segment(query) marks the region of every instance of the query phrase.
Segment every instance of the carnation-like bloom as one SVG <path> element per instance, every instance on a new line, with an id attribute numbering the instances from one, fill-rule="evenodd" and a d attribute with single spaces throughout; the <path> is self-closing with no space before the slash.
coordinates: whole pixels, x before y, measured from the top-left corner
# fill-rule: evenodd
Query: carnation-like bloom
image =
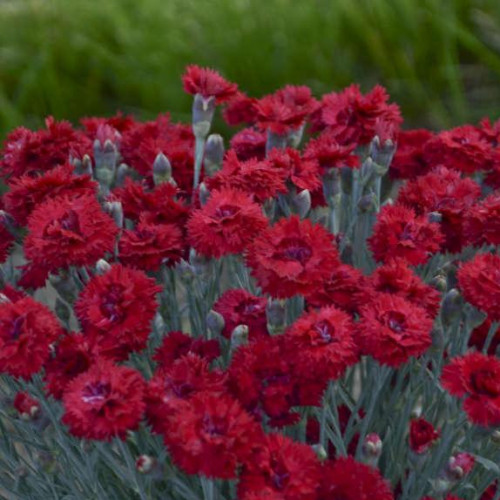
<path id="1" fill-rule="evenodd" d="M 14 237 L 10 233 L 5 226 L 2 221 L 2 217 L 0 214 L 0 264 L 6 261 L 9 255 L 10 249 L 12 248 L 14 241 Z"/>
<path id="2" fill-rule="evenodd" d="M 489 319 L 496 321 L 500 320 L 500 256 L 489 254 L 476 254 L 473 259 L 463 264 L 460 268 L 457 274 L 460 289 L 467 301 L 488 314 Z"/>
<path id="3" fill-rule="evenodd" d="M 328 462 L 323 466 L 322 475 L 322 480 L 318 500 L 393 500 L 394 498 L 389 482 L 385 480 L 378 470 L 370 466 L 356 461 L 351 457 L 339 457 L 333 462 Z"/>
<path id="4" fill-rule="evenodd" d="M 50 199 L 35 208 L 28 219 L 28 234 L 24 243 L 25 256 L 36 266 L 53 271 L 71 266 L 88 266 L 92 265 L 107 252 L 112 252 L 118 229 L 112 218 L 104 212 L 94 196 L 84 196 L 76 198 L 65 197 Z"/>
<path id="5" fill-rule="evenodd" d="M 500 426 L 500 361 L 497 357 L 485 355 L 476 352 L 472 352 L 460 357 L 454 358 L 443 370 L 441 381 L 444 388 L 452 395 L 461 398 L 465 396 L 463 408 L 471 422 L 484 426 Z"/>
<path id="6" fill-rule="evenodd" d="M 0 301 L 0 372 L 7 373 L 13 376 L 28 379 L 42 368 L 43 363 L 48 359 L 50 352 L 50 346 L 63 332 L 58 320 L 46 306 L 27 296 L 6 292 L 2 290 L 2 294 L 6 296 L 7 300 Z"/>
<path id="7" fill-rule="evenodd" d="M 223 117 L 227 124 L 231 126 L 237 126 L 243 124 L 252 125 L 256 120 L 256 108 L 255 106 L 257 99 L 249 97 L 245 94 L 241 92 L 237 92 L 228 102 L 223 112 Z"/>
<path id="8" fill-rule="evenodd" d="M 480 325 L 473 329 L 469 338 L 468 345 L 472 347 L 476 347 L 477 350 L 481 351 L 483 348 L 486 341 L 491 327 L 492 329 L 492 324 L 491 320 L 487 318 Z M 500 327 L 496 328 L 496 329 L 490 344 L 488 348 L 488 354 L 493 355 L 496 353 L 497 349 L 500 344 Z"/>
<path id="9" fill-rule="evenodd" d="M 347 313 L 331 306 L 314 311 L 304 313 L 297 319 L 285 333 L 285 341 L 293 345 L 297 352 L 297 356 L 294 365 L 297 370 L 304 373 L 317 372 L 331 379 L 335 379 L 342 375 L 346 368 L 358 361 L 358 350 L 354 340 L 354 326 L 351 318 Z"/>
<path id="10" fill-rule="evenodd" d="M 261 161 L 265 159 L 266 153 L 266 146 L 267 138 L 266 133 L 253 128 L 246 128 L 236 133 L 231 139 L 230 142 L 231 149 L 236 153 L 237 157 L 240 161 L 245 161 L 254 158 Z"/>
<path id="11" fill-rule="evenodd" d="M 332 235 L 321 226 L 312 224 L 309 219 L 301 221 L 297 215 L 287 219 L 281 219 L 273 226 L 263 232 L 248 249 L 247 260 L 249 266 L 263 291 L 279 298 L 287 298 L 298 294 L 307 295 L 322 284 L 339 264 L 338 253 L 332 241 Z"/>
<path id="12" fill-rule="evenodd" d="M 321 469 L 318 459 L 310 446 L 295 442 L 281 434 L 271 433 L 266 436 L 264 445 L 261 451 L 245 463 L 241 472 L 238 487 L 238 497 L 242 500 L 265 498 L 272 491 L 277 497 L 284 500 L 316 500 L 317 489 L 321 476 Z"/>
<path id="13" fill-rule="evenodd" d="M 157 271 L 164 262 L 171 266 L 181 259 L 184 246 L 181 230 L 174 224 L 159 224 L 149 223 L 143 216 L 134 230 L 125 230 L 120 238 L 118 246 L 120 261 L 129 266 L 147 271 Z"/>
<path id="14" fill-rule="evenodd" d="M 222 334 L 225 338 L 230 338 L 232 332 L 238 325 L 243 324 L 247 325 L 249 329 L 249 340 L 252 341 L 269 335 L 267 328 L 266 309 L 267 300 L 263 297 L 258 297 L 243 289 L 230 289 L 223 294 L 214 305 L 213 309 L 223 316 L 225 325 Z"/>
<path id="15" fill-rule="evenodd" d="M 423 308 L 417 306 L 398 296 L 385 293 L 380 293 L 373 298 L 371 302 L 362 307 L 360 311 L 361 319 L 358 326 L 357 339 L 363 354 L 367 354 L 376 359 L 379 363 L 393 367 L 397 367 L 406 362 L 412 356 L 417 357 L 423 354 L 431 345 L 431 338 L 430 334 L 433 324 L 432 319 L 428 316 Z"/>
<path id="16" fill-rule="evenodd" d="M 126 358 L 131 351 L 144 348 L 151 329 L 151 324 L 157 309 L 156 294 L 161 291 L 161 287 L 157 286 L 154 279 L 148 277 L 144 272 L 127 268 L 120 264 L 114 264 L 105 274 L 94 276 L 82 291 L 75 305 L 75 311 L 82 325 L 85 334 L 96 341 L 103 352 L 121 359 Z"/>
<path id="17" fill-rule="evenodd" d="M 229 100 L 237 94 L 237 85 L 226 80 L 217 72 L 208 68 L 204 68 L 194 65 L 188 65 L 182 78 L 185 93 L 186 92 L 193 95 L 198 94 L 205 98 L 215 97 L 218 104 Z"/>
<path id="18" fill-rule="evenodd" d="M 401 258 L 411 265 L 417 265 L 425 263 L 432 254 L 439 252 L 441 244 L 444 238 L 437 223 L 430 222 L 426 216 L 417 216 L 413 209 L 397 204 L 383 207 L 377 218 L 372 235 L 368 240 L 369 245 L 376 261 L 385 262 L 394 258 Z"/>
<path id="19" fill-rule="evenodd" d="M 427 173 L 433 165 L 433 164 L 426 161 L 424 154 L 424 148 L 427 142 L 433 137 L 433 133 L 425 129 L 413 129 L 415 130 L 400 131 L 397 140 L 397 148 L 389 169 L 389 174 L 391 178 L 400 179 L 412 179 L 416 177 Z"/>
<path id="20" fill-rule="evenodd" d="M 479 247 L 485 244 L 500 245 L 500 191 L 497 191 L 479 202 L 471 206 L 466 213 L 464 229 L 465 237 L 474 245 Z"/>
<path id="21" fill-rule="evenodd" d="M 20 418 L 24 420 L 29 420 L 36 419 L 40 412 L 40 402 L 36 399 L 31 396 L 28 392 L 23 391 L 21 392 L 17 392 L 14 400 L 13 405 L 19 414 Z"/>
<path id="22" fill-rule="evenodd" d="M 62 196 L 72 199 L 84 195 L 95 195 L 97 191 L 97 183 L 91 180 L 90 176 L 78 176 L 74 175 L 72 165 L 66 164 L 57 167 L 40 175 L 26 174 L 20 177 L 13 178 L 9 185 L 9 191 L 4 195 L 5 208 L 15 219 L 17 223 L 22 226 L 26 224 L 28 218 L 32 211 L 40 204 L 48 199 L 53 199 Z"/>
<path id="23" fill-rule="evenodd" d="M 74 378 L 68 385 L 63 397 L 65 412 L 61 421 L 68 426 L 71 433 L 76 436 L 82 438 L 108 441 L 117 436 L 124 440 L 127 431 L 137 428 L 144 412 L 145 404 L 143 400 L 145 383 L 139 372 L 128 367 L 116 365 L 109 361 L 97 360 L 95 364 L 87 371 Z"/>
<path id="24" fill-rule="evenodd" d="M 230 479 L 235 478 L 237 466 L 251 455 L 264 439 L 262 428 L 241 406 L 238 401 L 226 394 L 200 393 L 189 400 L 180 402 L 172 413 L 165 415 L 166 425 L 164 440 L 175 464 L 188 474 L 202 474 L 208 477 Z"/>
<path id="25" fill-rule="evenodd" d="M 236 189 L 223 189 L 211 192 L 207 203 L 199 209 L 193 211 L 187 225 L 188 239 L 193 248 L 200 254 L 210 257 L 220 258 L 224 255 L 242 253 L 250 242 L 268 226 L 268 221 L 259 205 L 253 201 L 250 195 Z"/>
<path id="26" fill-rule="evenodd" d="M 433 425 L 423 418 L 415 418 L 410 421 L 409 440 L 410 447 L 412 451 L 418 454 L 426 453 L 429 449 L 440 436 L 440 431 L 435 429 Z"/>

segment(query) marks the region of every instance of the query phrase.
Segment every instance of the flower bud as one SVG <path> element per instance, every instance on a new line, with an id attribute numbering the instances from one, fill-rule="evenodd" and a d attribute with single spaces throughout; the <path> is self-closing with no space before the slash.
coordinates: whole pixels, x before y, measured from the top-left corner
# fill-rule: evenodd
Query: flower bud
<path id="1" fill-rule="evenodd" d="M 203 181 L 199 186 L 199 195 L 200 205 L 203 206 L 206 204 L 210 196 L 210 193 L 206 186 L 206 185 Z"/>
<path id="2" fill-rule="evenodd" d="M 39 401 L 30 396 L 28 393 L 23 391 L 16 394 L 13 404 L 19 415 L 22 420 L 28 421 L 36 419 L 40 414 L 40 405 Z"/>
<path id="3" fill-rule="evenodd" d="M 224 144 L 222 136 L 218 134 L 212 134 L 208 136 L 205 146 L 204 157 L 204 162 L 205 176 L 210 177 L 214 175 L 221 167 L 223 161 L 224 153 Z"/>
<path id="4" fill-rule="evenodd" d="M 140 455 L 136 460 L 136 470 L 142 474 L 147 474 L 151 472 L 155 466 L 156 464 L 156 459 L 153 457 L 143 454 L 145 455 Z"/>
<path id="5" fill-rule="evenodd" d="M 292 198 L 292 206 L 294 210 L 299 216 L 300 218 L 304 218 L 308 213 L 311 207 L 311 195 L 308 189 L 303 190 Z"/>
<path id="6" fill-rule="evenodd" d="M 172 167 L 169 160 L 163 153 L 159 153 L 156 157 L 153 166 L 153 179 L 156 186 L 164 182 L 169 182 L 172 178 Z"/>
<path id="7" fill-rule="evenodd" d="M 375 433 L 371 433 L 366 436 L 364 440 L 362 449 L 364 462 L 373 467 L 376 467 L 379 459 L 382 453 L 382 448 L 383 446 L 382 441 L 379 435 Z"/>
<path id="8" fill-rule="evenodd" d="M 448 325 L 461 313 L 462 305 L 462 298 L 460 292 L 456 288 L 452 288 L 452 289 L 448 291 L 443 300 L 441 314 L 443 322 Z"/>
<path id="9" fill-rule="evenodd" d="M 376 210 L 377 203 L 376 201 L 376 197 L 374 193 L 370 193 L 361 197 L 357 204 L 358 208 L 359 211 L 363 213 L 374 213 Z"/>
<path id="10" fill-rule="evenodd" d="M 162 316 L 158 311 L 155 315 L 153 322 L 153 327 L 155 332 L 163 334 L 166 330 L 166 327 L 165 322 Z"/>
<path id="11" fill-rule="evenodd" d="M 390 139 L 385 140 L 382 145 L 379 137 L 375 136 L 371 142 L 369 149 L 369 157 L 371 157 L 375 164 L 375 171 L 377 175 L 382 176 L 386 174 L 391 163 L 396 150 L 396 144 Z"/>
<path id="12" fill-rule="evenodd" d="M 317 457 L 321 462 L 326 460 L 328 457 L 328 455 L 325 449 L 322 445 L 318 443 L 311 446 L 311 447 L 316 454 Z"/>
<path id="13" fill-rule="evenodd" d="M 123 224 L 124 220 L 123 210 L 121 202 L 117 201 L 110 202 L 104 202 L 104 210 L 112 217 L 116 224 L 119 228 L 123 228 Z"/>
<path id="14" fill-rule="evenodd" d="M 232 351 L 233 351 L 242 345 L 246 345 L 248 342 L 249 333 L 249 329 L 247 325 L 242 324 L 235 327 L 231 334 L 230 347 Z"/>
<path id="15" fill-rule="evenodd" d="M 195 270 L 193 266 L 183 259 L 182 258 L 176 267 L 176 271 L 179 277 L 184 283 L 188 283 L 194 280 L 195 274 Z"/>
<path id="16" fill-rule="evenodd" d="M 194 97 L 192 111 L 192 126 L 195 137 L 199 139 L 204 139 L 209 133 L 216 105 L 215 98 L 214 96 L 204 97 L 200 94 L 196 94 Z"/>
<path id="17" fill-rule="evenodd" d="M 130 173 L 131 172 L 127 164 L 123 163 L 121 163 L 118 167 L 116 173 L 115 185 L 117 186 L 121 186 L 125 183 L 125 179 Z"/>
<path id="18" fill-rule="evenodd" d="M 475 462 L 474 458 L 471 454 L 463 452 L 450 457 L 446 468 L 445 473 L 446 478 L 450 481 L 458 481 L 462 479 L 471 472 Z"/>
<path id="19" fill-rule="evenodd" d="M 94 168 L 95 176 L 99 183 L 108 188 L 113 184 L 119 154 L 115 145 L 108 139 L 102 144 L 97 138 L 94 142 L 94 154 L 95 166 Z"/>
<path id="20" fill-rule="evenodd" d="M 75 175 L 88 175 L 92 177 L 93 173 L 92 162 L 88 154 L 83 156 L 82 160 L 77 159 L 73 161 Z"/>
<path id="21" fill-rule="evenodd" d="M 498 429 L 497 429 L 493 431 L 491 435 L 491 439 L 494 443 L 499 444 L 500 444 L 500 430 Z"/>
<path id="22" fill-rule="evenodd" d="M 442 274 L 436 274 L 438 275 L 434 276 L 430 282 L 430 285 L 440 291 L 443 292 L 447 291 L 448 285 L 446 276 Z"/>
<path id="23" fill-rule="evenodd" d="M 96 264 L 95 269 L 97 274 L 101 275 L 105 274 L 111 269 L 111 265 L 104 259 L 99 259 Z"/>
<path id="24" fill-rule="evenodd" d="M 282 333 L 285 329 L 285 301 L 277 299 L 275 300 L 269 299 L 266 306 L 266 310 L 267 326 L 268 332 L 272 335 L 276 335 Z"/>
<path id="25" fill-rule="evenodd" d="M 222 315 L 214 310 L 212 308 L 207 315 L 206 321 L 207 327 L 211 334 L 215 337 L 220 335 L 225 326 L 225 321 Z"/>

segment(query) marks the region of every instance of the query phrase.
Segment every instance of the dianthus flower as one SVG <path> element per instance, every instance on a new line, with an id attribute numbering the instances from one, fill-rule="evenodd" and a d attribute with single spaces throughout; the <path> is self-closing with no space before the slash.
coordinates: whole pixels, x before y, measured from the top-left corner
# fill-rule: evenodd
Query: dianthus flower
<path id="1" fill-rule="evenodd" d="M 457 274 L 459 286 L 466 300 L 476 307 L 486 312 L 491 320 L 496 321 L 500 320 L 500 256 L 489 254 L 476 254 L 473 259 L 463 264 L 460 268 Z"/>
<path id="2" fill-rule="evenodd" d="M 201 393 L 186 401 L 180 402 L 173 412 L 165 416 L 166 424 L 166 431 L 164 435 L 164 440 L 175 464 L 189 474 L 202 474 L 207 477 L 229 479 L 236 478 L 236 467 L 247 458 L 264 439 L 263 431 L 260 426 L 241 406 L 238 401 L 226 394 Z"/>
<path id="3" fill-rule="evenodd" d="M 397 204 L 383 207 L 377 218 L 372 235 L 367 241 L 376 261 L 383 262 L 395 258 L 401 258 L 411 265 L 417 265 L 425 263 L 432 254 L 439 252 L 443 238 L 439 224 L 430 222 L 426 216 L 417 216 L 412 208 Z"/>
<path id="4" fill-rule="evenodd" d="M 274 167 L 283 171 L 287 180 L 299 190 L 307 190 L 312 191 L 316 189 L 321 188 L 322 184 L 317 161 L 301 157 L 300 153 L 295 149 L 289 148 L 283 149 L 273 149 L 268 156 L 268 160 L 272 163 Z"/>
<path id="5" fill-rule="evenodd" d="M 435 429 L 433 425 L 423 418 L 415 418 L 410 421 L 409 434 L 409 439 L 410 449 L 414 452 L 418 454 L 426 453 L 429 449 L 440 436 L 440 431 Z"/>
<path id="6" fill-rule="evenodd" d="M 173 224 L 156 224 L 147 222 L 143 216 L 134 230 L 125 230 L 120 238 L 118 246 L 120 261 L 132 267 L 148 271 L 153 271 L 158 270 L 163 263 L 171 265 L 179 261 L 183 253 L 184 245 L 181 231 L 177 225 Z"/>
<path id="7" fill-rule="evenodd" d="M 87 335 L 80 333 L 71 333 L 63 336 L 56 345 L 54 355 L 44 364 L 45 374 L 44 378 L 47 392 L 57 399 L 61 399 L 64 392 L 69 382 L 82 373 L 86 372 L 90 368 L 99 352 L 93 341 Z"/>
<path id="8" fill-rule="evenodd" d="M 114 264 L 105 274 L 93 276 L 81 293 L 75 305 L 75 312 L 81 323 L 86 335 L 95 339 L 104 353 L 124 360 L 131 351 L 143 349 L 151 330 L 151 323 L 155 315 L 157 307 L 156 294 L 162 290 L 154 280 L 141 271 L 127 268 L 120 264 Z"/>
<path id="9" fill-rule="evenodd" d="M 126 432 L 137 428 L 144 412 L 145 404 L 143 400 L 145 383 L 140 373 L 133 369 L 127 367 L 114 365 L 111 361 L 99 360 L 88 370 L 76 377 L 68 384 L 63 397 L 65 412 L 61 421 L 68 426 L 71 433 L 76 436 L 82 438 L 109 441 L 116 436 L 125 439 Z"/>
<path id="10" fill-rule="evenodd" d="M 420 277 L 411 269 L 405 261 L 397 259 L 376 268 L 372 274 L 367 279 L 364 291 L 365 294 L 364 301 L 369 303 L 369 296 L 374 292 L 380 292 L 387 293 L 399 296 L 416 305 L 425 309 L 430 317 L 434 318 L 437 314 L 440 308 L 441 296 L 438 290 L 424 283 Z"/>
<path id="11" fill-rule="evenodd" d="M 338 93 L 334 92 L 323 96 L 321 103 L 320 111 L 316 113 L 313 121 L 316 128 L 322 130 L 326 128 L 336 137 L 338 142 L 342 144 L 368 144 L 376 134 L 375 127 L 381 121 L 392 123 L 396 128 L 400 125 L 402 120 L 399 108 L 396 104 L 388 104 L 389 96 L 384 88 L 378 85 L 365 95 L 361 93 L 358 85 L 354 84 Z"/>
<path id="12" fill-rule="evenodd" d="M 303 313 L 291 326 L 285 333 L 285 342 L 290 344 L 296 352 L 295 369 L 300 373 L 305 373 L 317 372 L 329 379 L 336 379 L 341 376 L 347 367 L 357 362 L 358 358 L 358 350 L 354 340 L 354 325 L 350 316 L 346 313 L 334 307 L 330 306 L 314 311 Z"/>
<path id="13" fill-rule="evenodd" d="M 217 301 L 212 308 L 223 316 L 225 325 L 222 334 L 225 338 L 230 338 L 233 330 L 240 324 L 244 324 L 248 326 L 249 332 L 249 340 L 252 341 L 269 335 L 267 328 L 266 309 L 267 300 L 263 297 L 258 297 L 243 289 L 229 289 Z"/>
<path id="14" fill-rule="evenodd" d="M 8 299 L 0 302 L 0 372 L 7 373 L 13 376 L 28 379 L 42 368 L 43 363 L 48 359 L 50 352 L 50 346 L 63 332 L 58 320 L 46 306 L 37 302 L 30 297 L 16 293 L 10 293 L 5 289 L 1 292 Z"/>
<path id="15" fill-rule="evenodd" d="M 202 392 L 206 393 L 211 392 L 218 394 L 226 392 L 224 384 L 225 380 L 224 375 L 218 370 L 210 370 L 208 360 L 203 358 L 196 354 L 190 352 L 174 361 L 170 366 L 160 367 L 148 383 L 146 397 L 148 419 L 156 433 L 165 433 L 165 416 L 173 411 L 181 401 L 190 399 L 195 395 Z"/>
<path id="16" fill-rule="evenodd" d="M 1 220 L 2 216 L 0 214 L 0 264 L 6 261 L 9 255 L 10 250 L 12 247 L 14 242 L 14 238 L 10 232 L 7 229 Z"/>
<path id="17" fill-rule="evenodd" d="M 500 245 L 500 191 L 497 191 L 470 207 L 465 216 L 464 233 L 467 240 L 475 246 L 481 246 L 485 244 Z"/>
<path id="18" fill-rule="evenodd" d="M 245 161 L 240 161 L 234 151 L 229 151 L 226 155 L 223 164 L 223 168 L 212 177 L 205 181 L 209 190 L 219 190 L 224 187 L 236 189 L 243 191 L 254 196 L 256 202 L 263 202 L 269 198 L 273 198 L 279 193 L 287 193 L 284 173 L 278 169 L 274 169 L 271 163 L 267 160 L 260 161 L 256 159 L 252 159 Z"/>
<path id="19" fill-rule="evenodd" d="M 34 132 L 22 127 L 16 129 L 8 135 L 4 145 L 0 162 L 0 176 L 7 177 L 16 177 L 26 174 L 32 174 L 49 170 L 57 166 L 65 164 L 71 157 L 81 158 L 86 154 L 92 154 L 92 144 L 89 138 L 82 133 L 73 129 L 70 123 L 65 121 L 57 122 L 51 117 L 45 120 L 46 129 Z"/>
<path id="20" fill-rule="evenodd" d="M 473 329 L 469 338 L 468 345 L 471 347 L 475 347 L 478 351 L 482 350 L 486 341 L 491 327 L 492 329 L 492 324 L 491 320 L 487 318 L 480 325 Z M 500 344 L 500 327 L 496 328 L 496 329 L 490 344 L 488 348 L 488 354 L 493 355 L 497 352 L 497 349 Z"/>
<path id="21" fill-rule="evenodd" d="M 14 400 L 13 405 L 19 414 L 20 418 L 24 420 L 31 420 L 37 418 L 40 412 L 40 402 L 36 399 L 31 396 L 28 392 L 23 391 L 17 392 Z"/>
<path id="22" fill-rule="evenodd" d="M 182 78 L 185 93 L 192 94 L 192 95 L 199 94 L 204 98 L 215 97 L 217 103 L 226 102 L 236 95 L 237 91 L 237 85 L 226 80 L 217 72 L 208 68 L 204 68 L 194 65 L 188 65 Z"/>
<path id="23" fill-rule="evenodd" d="M 282 219 L 273 226 L 261 233 L 249 248 L 247 256 L 248 264 L 263 291 L 279 298 L 287 298 L 298 294 L 309 295 L 314 289 L 322 284 L 339 264 L 338 253 L 332 241 L 332 235 L 319 225 L 313 225 L 309 219 L 301 221 L 297 215 L 287 219 Z"/>
<path id="24" fill-rule="evenodd" d="M 108 127 L 119 134 L 121 138 L 121 134 L 130 130 L 137 125 L 137 124 L 132 115 L 125 115 L 121 112 L 117 112 L 114 116 L 106 118 L 100 117 L 85 117 L 79 120 L 83 126 L 87 135 L 93 140 L 97 139 L 100 140 L 101 144 L 105 144 L 102 136 L 98 133 L 103 130 L 103 127 Z"/>
<path id="25" fill-rule="evenodd" d="M 28 219 L 28 234 L 24 243 L 25 256 L 36 266 L 53 271 L 71 266 L 87 266 L 92 265 L 107 252 L 113 250 L 118 229 L 112 218 L 104 212 L 94 196 L 83 196 L 71 199 L 66 196 L 54 199 L 50 199 L 35 208 Z"/>
<path id="26" fill-rule="evenodd" d="M 268 226 L 268 221 L 259 205 L 253 201 L 251 195 L 235 189 L 222 189 L 218 191 L 212 191 L 206 204 L 199 209 L 193 211 L 187 225 L 188 235 L 188 240 L 197 253 L 210 257 L 218 258 L 230 254 L 237 254 L 243 252 L 252 240 Z"/>
<path id="27" fill-rule="evenodd" d="M 467 396 L 462 406 L 471 422 L 484 426 L 500 426 L 500 360 L 494 356 L 489 356 L 474 352 L 453 359 L 443 370 L 441 381 L 444 388 L 452 395 L 459 398 Z"/>
<path id="28" fill-rule="evenodd" d="M 431 345 L 431 338 L 430 334 L 433 324 L 432 319 L 428 316 L 423 308 L 419 307 L 396 295 L 381 293 L 374 297 L 371 302 L 362 307 L 360 311 L 361 319 L 358 327 L 357 340 L 363 354 L 367 354 L 376 359 L 379 363 L 393 367 L 397 367 L 408 361 L 410 357 L 422 355 Z"/>
<path id="29" fill-rule="evenodd" d="M 261 161 L 265 159 L 266 155 L 266 133 L 252 128 L 245 128 L 234 135 L 230 141 L 230 147 L 236 154 L 237 158 L 241 161 L 249 160 L 253 158 Z"/>
<path id="30" fill-rule="evenodd" d="M 194 338 L 186 334 L 179 331 L 172 331 L 163 337 L 161 345 L 157 348 L 153 359 L 158 363 L 159 368 L 168 369 L 176 360 L 189 353 L 193 353 L 210 362 L 217 358 L 220 354 L 220 347 L 218 341 L 214 339 L 208 340 L 201 338 Z"/>
<path id="31" fill-rule="evenodd" d="M 322 173 L 326 173 L 330 169 L 344 167 L 355 168 L 359 167 L 359 157 L 354 154 L 356 144 L 340 144 L 335 136 L 327 130 L 321 134 L 315 139 L 310 139 L 306 146 L 304 153 L 304 158 L 316 160 L 319 163 Z"/>
<path id="32" fill-rule="evenodd" d="M 389 173 L 390 177 L 394 179 L 412 179 L 427 173 L 434 164 L 427 162 L 424 156 L 424 148 L 427 142 L 433 137 L 433 133 L 425 129 L 414 129 L 416 130 L 400 131 L 398 135 L 396 151 L 390 166 Z"/>
<path id="33" fill-rule="evenodd" d="M 393 500 L 394 498 L 389 482 L 385 480 L 378 470 L 370 466 L 356 461 L 351 457 L 339 457 L 333 462 L 327 462 L 323 467 L 323 471 L 322 478 L 318 500 Z"/>
<path id="34" fill-rule="evenodd" d="M 270 491 L 281 496 L 277 497 L 284 500 L 315 500 L 317 496 L 317 489 L 321 476 L 321 469 L 318 459 L 310 446 L 301 443 L 297 443 L 279 433 L 273 433 L 266 436 L 263 448 L 253 459 L 246 462 L 243 467 L 238 486 L 238 498 L 245 500 L 252 498 L 265 498 Z"/>
<path id="35" fill-rule="evenodd" d="M 69 199 L 87 195 L 94 195 L 97 191 L 97 183 L 91 180 L 90 176 L 78 176 L 74 175 L 72 166 L 68 164 L 64 164 L 57 167 L 40 175 L 28 174 L 14 178 L 8 183 L 9 191 L 4 195 L 5 210 L 13 216 L 19 226 L 24 226 L 29 216 L 35 208 L 43 202 L 49 199 L 53 199 L 63 196 Z"/>
<path id="36" fill-rule="evenodd" d="M 318 284 L 306 297 L 308 304 L 315 307 L 320 307 L 332 305 L 351 313 L 356 312 L 363 301 L 362 298 L 366 292 L 366 279 L 362 273 L 358 269 L 346 264 L 339 264 L 333 271 L 324 282 Z"/>
<path id="37" fill-rule="evenodd" d="M 490 484 L 486 490 L 483 493 L 480 498 L 480 500 L 494 500 L 496 495 L 498 492 L 498 480 L 495 480 L 494 482 Z"/>
<path id="38" fill-rule="evenodd" d="M 223 112 L 223 117 L 227 124 L 231 126 L 237 126 L 243 124 L 251 125 L 255 123 L 256 119 L 256 106 L 257 99 L 249 97 L 241 92 L 237 92 L 228 102 Z"/>
<path id="39" fill-rule="evenodd" d="M 400 190 L 397 201 L 401 204 L 407 205 L 415 209 L 417 215 L 426 215 L 432 212 L 437 212 L 442 216 L 441 229 L 446 239 L 442 248 L 451 252 L 458 252 L 465 243 L 463 235 L 463 224 L 466 211 L 480 196 L 480 186 L 470 179 L 462 179 L 459 172 L 441 166 L 435 168 L 430 172 L 409 182 Z"/>
<path id="40" fill-rule="evenodd" d="M 446 131 L 442 131 L 431 139 L 425 144 L 424 153 L 425 160 L 428 164 L 441 165 L 469 174 L 479 171 L 486 171 L 495 167 L 500 158 L 493 154 L 493 148 L 477 129 L 477 128 L 471 125 L 465 125 Z"/>

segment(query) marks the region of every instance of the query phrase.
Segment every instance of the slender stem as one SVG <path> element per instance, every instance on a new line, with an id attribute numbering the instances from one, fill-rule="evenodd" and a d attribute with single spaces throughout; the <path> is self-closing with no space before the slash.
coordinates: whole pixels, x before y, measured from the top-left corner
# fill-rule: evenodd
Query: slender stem
<path id="1" fill-rule="evenodd" d="M 199 184 L 202 164 L 204 151 L 205 141 L 205 137 L 197 136 L 195 138 L 195 155 L 194 176 L 193 189 L 197 188 Z"/>

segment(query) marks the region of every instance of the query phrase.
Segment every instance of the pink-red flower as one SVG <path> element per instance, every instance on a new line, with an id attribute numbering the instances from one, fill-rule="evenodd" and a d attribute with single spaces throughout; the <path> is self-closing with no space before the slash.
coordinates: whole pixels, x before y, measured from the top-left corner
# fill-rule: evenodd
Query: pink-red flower
<path id="1" fill-rule="evenodd" d="M 40 412 L 40 402 L 36 399 L 31 396 L 28 392 L 23 391 L 17 392 L 14 400 L 13 405 L 19 414 L 20 418 L 26 420 L 31 420 L 37 418 Z"/>
<path id="2" fill-rule="evenodd" d="M 193 95 L 198 94 L 205 98 L 214 97 L 218 104 L 229 100 L 237 94 L 237 85 L 226 80 L 217 72 L 208 68 L 204 68 L 194 65 L 188 65 L 182 78 L 185 92 Z"/>
<path id="3" fill-rule="evenodd" d="M 500 360 L 495 357 L 474 352 L 452 359 L 450 364 L 443 369 L 441 380 L 443 387 L 452 395 L 461 398 L 465 396 L 463 408 L 471 422 L 484 426 L 500 426 Z"/>
<path id="4" fill-rule="evenodd" d="M 415 130 L 400 131 L 397 140 L 397 148 L 389 169 L 389 174 L 391 178 L 400 179 L 412 179 L 416 177 L 427 173 L 434 164 L 427 161 L 424 155 L 424 148 L 428 141 L 433 137 L 433 133 L 425 129 L 413 129 Z"/>
<path id="5" fill-rule="evenodd" d="M 231 139 L 230 144 L 231 148 L 235 153 L 237 157 L 240 161 L 245 161 L 253 158 L 259 160 L 264 160 L 266 155 L 266 133 L 252 128 L 245 128 L 234 135 Z"/>
<path id="6" fill-rule="evenodd" d="M 483 244 L 500 245 L 500 190 L 488 196 L 484 199 L 473 205 L 469 209 L 466 213 L 464 228 L 464 233 L 467 240 L 475 246 L 482 246 Z"/>
<path id="7" fill-rule="evenodd" d="M 223 112 L 224 119 L 228 125 L 233 126 L 244 124 L 250 125 L 255 123 L 256 117 L 256 106 L 257 99 L 249 97 L 241 92 L 237 92 L 228 102 Z"/>
<path id="8" fill-rule="evenodd" d="M 9 253 L 12 247 L 14 242 L 14 238 L 8 230 L 4 224 L 2 219 L 2 215 L 0 215 L 0 264 L 6 261 L 9 255 Z"/>
<path id="9" fill-rule="evenodd" d="M 422 454 L 428 451 L 429 449 L 440 436 L 440 431 L 435 429 L 433 425 L 424 418 L 415 418 L 410 421 L 409 436 L 409 443 L 412 451 L 418 454 Z"/>
<path id="10" fill-rule="evenodd" d="M 487 318 L 480 325 L 473 329 L 469 338 L 468 345 L 472 347 L 476 347 L 478 351 L 482 350 L 488 337 L 490 330 L 493 326 L 492 321 Z M 488 348 L 488 354 L 495 355 L 497 349 L 500 344 L 500 327 L 495 329 L 491 342 Z"/>

